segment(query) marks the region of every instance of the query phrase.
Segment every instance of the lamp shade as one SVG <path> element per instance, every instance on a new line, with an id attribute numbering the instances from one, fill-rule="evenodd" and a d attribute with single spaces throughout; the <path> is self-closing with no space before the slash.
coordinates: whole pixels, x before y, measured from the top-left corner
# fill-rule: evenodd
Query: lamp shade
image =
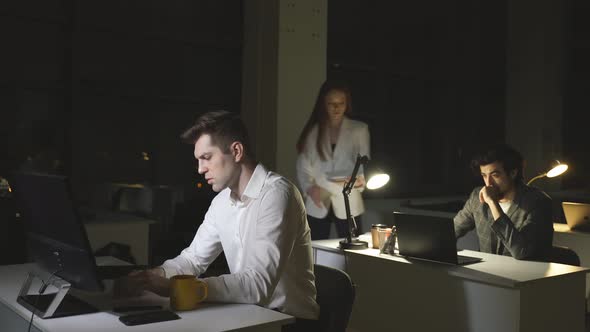
<path id="1" fill-rule="evenodd" d="M 552 162 L 552 166 L 550 170 L 548 172 L 540 174 L 534 177 L 527 182 L 527 186 L 528 185 L 532 184 L 535 180 L 545 177 L 551 178 L 556 177 L 566 172 L 568 168 L 568 165 L 560 162 L 559 160 L 556 160 Z"/>
<path id="2" fill-rule="evenodd" d="M 377 173 L 370 175 L 367 182 L 367 189 L 374 190 L 374 189 L 378 189 L 382 187 L 388 183 L 390 179 L 390 175 L 383 173 Z"/>
<path id="3" fill-rule="evenodd" d="M 561 163 L 557 160 L 554 165 L 552 169 L 548 171 L 546 176 L 549 178 L 552 178 L 560 175 L 567 171 L 569 165 Z"/>
<path id="4" fill-rule="evenodd" d="M 390 180 L 390 176 L 388 170 L 387 164 L 384 158 L 379 158 L 368 160 L 364 165 L 364 172 L 366 180 L 366 188 L 370 190 L 374 190 L 379 189 L 388 184 Z"/>

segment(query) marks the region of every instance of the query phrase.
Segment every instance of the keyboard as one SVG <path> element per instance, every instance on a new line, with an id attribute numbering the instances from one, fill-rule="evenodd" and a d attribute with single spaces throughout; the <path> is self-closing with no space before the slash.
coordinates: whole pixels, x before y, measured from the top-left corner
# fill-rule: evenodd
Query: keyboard
<path id="1" fill-rule="evenodd" d="M 96 266 L 97 274 L 100 280 L 111 279 L 115 279 L 120 277 L 125 276 L 131 272 L 137 270 L 144 270 L 148 268 L 146 265 L 103 265 L 99 266 Z"/>

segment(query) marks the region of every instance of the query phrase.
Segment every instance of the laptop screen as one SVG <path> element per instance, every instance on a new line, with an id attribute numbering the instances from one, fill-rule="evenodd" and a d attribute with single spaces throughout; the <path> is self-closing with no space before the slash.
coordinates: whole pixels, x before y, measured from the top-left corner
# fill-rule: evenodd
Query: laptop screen
<path id="1" fill-rule="evenodd" d="M 420 215 L 398 212 L 394 212 L 394 223 L 396 227 L 399 251 L 400 255 L 417 258 L 449 263 L 458 265 L 455 234 L 452 218 Z"/>
<path id="2" fill-rule="evenodd" d="M 562 202 L 562 206 L 564 213 L 565 218 L 568 225 L 572 230 L 577 230 L 590 231 L 590 204 L 583 203 L 567 202 Z"/>

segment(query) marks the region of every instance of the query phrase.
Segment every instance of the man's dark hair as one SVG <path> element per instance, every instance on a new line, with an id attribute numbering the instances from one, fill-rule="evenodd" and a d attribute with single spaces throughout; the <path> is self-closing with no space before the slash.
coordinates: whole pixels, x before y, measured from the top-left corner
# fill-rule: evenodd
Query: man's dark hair
<path id="1" fill-rule="evenodd" d="M 223 153 L 229 153 L 232 142 L 240 141 L 244 147 L 245 155 L 252 157 L 247 130 L 239 114 L 222 110 L 218 111 L 210 111 L 200 116 L 196 121 L 194 125 L 182 133 L 181 138 L 185 143 L 194 144 L 203 135 L 207 134 L 210 135 L 212 144 L 216 145 L 221 149 Z"/>
<path id="2" fill-rule="evenodd" d="M 479 176 L 481 173 L 480 166 L 482 166 L 497 162 L 501 163 L 505 172 L 509 175 L 512 170 L 518 170 L 515 178 L 515 182 L 523 181 L 523 168 L 524 164 L 522 155 L 513 148 L 506 144 L 498 144 L 488 147 L 474 157 L 471 162 L 471 167 L 474 173 Z"/>

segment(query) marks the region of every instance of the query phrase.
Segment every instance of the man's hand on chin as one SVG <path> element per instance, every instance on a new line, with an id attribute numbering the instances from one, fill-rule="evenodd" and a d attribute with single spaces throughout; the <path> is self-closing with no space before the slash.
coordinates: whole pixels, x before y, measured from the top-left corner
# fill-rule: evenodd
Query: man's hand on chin
<path id="1" fill-rule="evenodd" d="M 500 194 L 497 188 L 493 186 L 485 186 L 480 190 L 479 195 L 479 199 L 481 203 L 486 203 L 489 205 L 491 205 L 499 201 L 500 197 Z"/>
<path id="2" fill-rule="evenodd" d="M 484 186 L 480 191 L 479 196 L 480 202 L 485 203 L 488 205 L 493 217 L 494 222 L 500 218 L 503 213 L 500 207 L 499 202 L 502 196 L 496 187 L 492 186 Z"/>

